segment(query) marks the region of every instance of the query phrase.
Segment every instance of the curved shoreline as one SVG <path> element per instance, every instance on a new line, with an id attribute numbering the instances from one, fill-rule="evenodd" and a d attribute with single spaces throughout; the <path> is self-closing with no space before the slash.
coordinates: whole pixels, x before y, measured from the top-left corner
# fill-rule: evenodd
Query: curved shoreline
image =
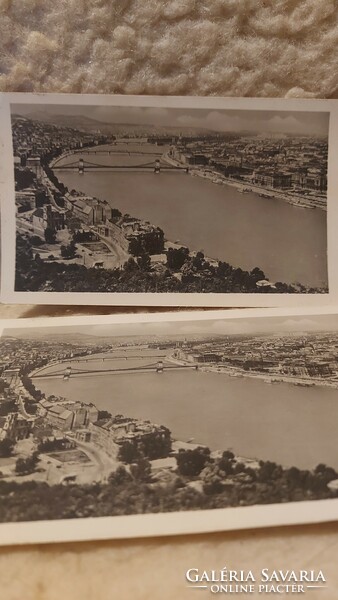
<path id="1" fill-rule="evenodd" d="M 244 182 L 227 177 L 218 171 L 204 168 L 200 168 L 196 165 L 192 166 L 187 165 L 171 157 L 164 151 L 161 157 L 167 164 L 184 168 L 189 168 L 188 175 L 200 177 L 204 179 L 209 179 L 213 184 L 216 177 L 220 180 L 216 182 L 235 188 L 238 192 L 250 192 L 258 195 L 266 195 L 267 197 L 274 198 L 281 200 L 295 207 L 307 209 L 319 209 L 327 213 L 327 202 L 325 206 L 314 204 L 307 204 L 312 199 L 301 196 L 284 192 L 282 190 L 266 187 L 249 182 Z M 53 170 L 53 163 L 69 156 L 80 154 L 82 149 L 74 151 L 68 151 L 53 159 L 49 165 Z M 98 146 L 95 145 L 86 147 L 84 150 L 94 148 L 99 149 L 108 144 L 103 144 Z M 109 150 L 107 150 L 107 155 L 109 154 Z M 153 153 L 144 153 L 150 155 Z M 137 139 L 135 143 L 137 144 Z"/>
<path id="2" fill-rule="evenodd" d="M 169 427 L 173 431 L 172 438 L 178 441 L 183 441 L 186 448 L 187 440 L 191 440 L 193 442 L 188 446 L 192 449 L 194 444 L 199 446 L 204 445 L 210 447 L 213 453 L 226 449 L 236 448 L 235 454 L 237 458 L 243 456 L 246 460 L 253 461 L 257 460 L 257 457 L 261 457 L 262 455 L 256 447 L 248 449 L 245 439 L 239 433 L 238 443 L 234 444 L 233 441 L 227 445 L 219 441 L 217 436 L 217 443 L 213 444 L 208 437 L 204 439 L 203 434 L 197 435 L 195 434 L 205 430 L 201 419 L 201 425 L 202 429 L 198 428 L 198 432 L 193 431 L 192 433 L 189 424 L 189 419 L 185 425 L 184 423 L 183 434 L 181 430 L 177 432 L 171 420 L 171 415 L 169 418 L 169 425 L 162 414 L 160 418 L 160 422 Z M 85 378 L 78 377 L 72 382 L 72 386 L 67 394 L 65 387 L 65 393 L 63 393 L 63 385 L 59 376 L 59 380 L 54 379 L 46 384 L 46 390 L 48 390 L 46 396 L 54 394 L 59 397 L 65 396 L 71 400 L 74 396 L 74 392 L 80 385 L 80 389 L 85 390 L 87 385 Z M 140 417 L 147 407 L 147 403 L 145 404 L 141 414 L 134 413 L 132 409 L 135 400 L 131 399 L 131 403 L 127 401 L 124 408 L 116 407 L 112 412 L 112 406 L 109 401 L 100 403 L 99 404 L 100 409 L 109 411 L 114 413 L 119 412 L 133 416 Z M 273 447 L 272 450 L 268 455 L 267 453 L 263 454 L 263 460 L 273 460 L 286 467 L 295 464 L 282 453 L 280 456 L 276 454 L 277 450 Z M 213 369 L 211 365 L 203 365 L 199 368 L 201 380 L 197 385 L 202 387 L 207 384 L 209 380 L 207 376 L 207 372 L 216 374 L 217 370 Z M 306 400 L 309 399 L 311 406 L 311 399 L 316 399 L 316 406 L 320 399 L 316 397 L 316 392 L 314 391 L 308 395 L 303 390 L 299 390 L 300 396 L 305 407 L 307 404 Z M 247 384 L 243 377 L 243 382 L 236 382 L 236 386 L 232 385 L 230 389 L 232 389 L 234 393 L 244 385 L 244 389 L 247 389 Z M 289 393 L 287 388 L 280 390 L 277 395 L 281 402 L 285 397 L 286 401 Z M 91 394 L 81 398 L 85 402 L 93 402 L 96 406 L 95 395 Z M 266 400 L 271 396 L 268 402 L 273 402 L 273 391 L 266 388 L 267 391 L 263 394 Z M 228 381 L 224 380 L 222 384 L 222 377 L 218 380 L 223 390 L 223 385 L 231 384 L 231 378 L 230 380 L 227 376 Z M 159 418 L 155 417 L 150 411 L 149 418 L 155 422 L 159 422 Z M 110 388 L 109 381 L 106 380 L 106 383 L 102 383 L 103 386 Z M 257 385 L 259 386 L 263 382 L 261 378 L 257 378 L 258 380 Z M 329 392 L 329 397 L 332 403 L 335 399 Z M 40 389 L 38 379 L 35 383 L 37 388 Z M 217 383 L 216 377 L 212 379 L 211 383 Z M 170 351 L 167 355 L 166 361 L 170 359 Z M 235 413 L 231 413 L 233 419 L 236 419 Z M 208 406 L 208 397 L 203 398 L 207 403 Z M 251 389 L 257 389 L 256 385 L 252 384 L 253 388 Z M 155 373 L 148 373 L 154 378 Z M 161 382 L 161 376 L 159 376 L 157 381 Z M 129 385 L 133 385 L 132 380 L 129 379 L 130 383 Z M 205 384 L 203 384 L 204 376 L 206 377 Z M 192 399 L 191 409 L 193 410 L 193 401 Z M 93 372 L 94 378 L 98 375 Z M 124 385 L 124 389 L 126 389 L 127 382 Z M 298 391 L 295 398 L 296 400 L 298 397 Z M 173 402 L 176 402 L 175 398 L 172 398 Z M 190 438 L 192 434 L 195 439 Z M 46 365 L 46 369 L 51 365 Z M 93 390 L 93 385 L 89 388 Z M 202 440 L 199 445 L 198 440 Z M 227 373 L 223 373 L 223 375 L 228 375 Z M 98 386 L 101 380 L 98 380 Z M 141 401 L 142 396 L 138 398 Z M 258 386 L 258 391 L 259 393 L 260 388 Z M 202 374 L 206 372 L 206 376 Z M 239 384 L 239 388 L 237 387 L 237 383 Z M 292 393 L 296 393 L 295 389 Z M 172 359 L 176 361 L 178 359 Z M 55 365 L 57 363 L 51 363 Z M 136 381 L 140 381 L 138 378 Z"/>
<path id="3" fill-rule="evenodd" d="M 322 387 L 338 389 L 338 380 L 337 382 L 318 379 L 294 377 L 276 373 L 263 373 L 251 371 L 246 371 L 237 367 L 230 367 L 220 364 L 213 365 L 187 361 L 187 360 L 176 358 L 170 353 L 162 356 L 168 361 L 179 366 L 188 366 L 192 368 L 197 367 L 199 371 L 221 374 L 225 375 L 229 377 L 253 379 L 261 381 L 266 384 L 290 384 L 302 387 Z M 29 373 L 28 377 L 32 378 L 36 377 L 38 373 L 53 366 L 65 364 L 71 362 L 77 362 L 76 357 L 66 360 L 61 360 L 52 362 Z M 105 360 L 104 356 L 95 358 L 96 354 L 84 355 L 89 356 L 96 360 Z M 102 372 L 93 371 L 89 376 L 101 374 Z M 87 362 L 85 359 L 81 362 Z"/>
<path id="4" fill-rule="evenodd" d="M 282 283 L 292 289 L 285 292 L 283 289 L 281 293 L 310 293 L 310 290 L 315 289 L 315 293 L 328 293 L 328 285 L 317 287 L 309 285 L 300 284 L 301 289 L 297 289 L 297 283 L 290 282 L 286 284 L 283 280 Z M 222 177 L 224 184 L 234 188 L 238 191 L 243 191 L 246 184 L 227 179 L 220 174 L 217 176 Z M 165 248 L 166 252 L 170 248 L 178 249 L 182 247 L 188 248 L 187 244 L 174 242 L 165 238 Z M 74 156 L 74 152 L 67 151 L 59 156 L 51 160 L 48 166 L 52 170 L 56 161 L 61 161 L 68 156 Z M 204 254 L 204 260 L 214 266 L 220 262 L 227 262 L 226 258 L 223 260 Z M 289 201 L 289 199 L 279 197 L 278 192 L 272 193 L 271 189 L 259 188 L 265 191 L 272 197 L 283 200 L 291 205 L 298 205 Z M 263 269 L 264 276 L 264 287 L 271 287 L 270 293 L 273 293 L 275 286 L 274 281 L 270 281 L 270 276 L 265 274 Z M 203 173 L 197 169 L 190 169 L 189 174 L 198 176 L 203 179 L 207 179 L 212 183 L 211 177 L 205 177 Z M 164 152 L 162 156 L 165 161 L 169 164 L 176 164 L 180 166 L 187 166 L 171 158 Z M 238 269 L 250 275 L 250 270 L 231 264 L 230 267 L 234 270 Z M 197 255 L 197 250 L 189 248 L 190 259 Z M 88 146 L 88 150 L 92 148 L 98 149 L 103 146 Z M 257 196 L 261 195 L 255 190 L 249 191 Z M 85 193 L 80 190 L 76 190 L 80 195 Z M 107 239 L 102 241 L 107 245 Z M 257 287 L 257 293 L 262 293 Z M 57 180 L 58 178 L 53 170 L 53 172 Z M 79 150 L 76 154 L 80 154 Z M 246 291 L 242 293 L 250 293 Z M 76 172 L 76 167 L 73 168 Z"/>
<path id="5" fill-rule="evenodd" d="M 197 365 L 200 371 L 222 374 L 232 377 L 254 379 L 262 381 L 267 384 L 285 383 L 303 387 L 329 387 L 334 389 L 338 389 L 338 382 L 327 381 L 319 379 L 302 378 L 289 376 L 277 373 L 262 373 L 251 371 L 246 371 L 237 367 L 228 367 L 222 364 L 214 364 L 216 365 L 193 362 L 182 359 L 178 359 L 173 356 L 168 356 L 167 359 L 182 365 Z"/>
<path id="6" fill-rule="evenodd" d="M 238 192 L 245 193 L 250 193 L 283 201 L 298 208 L 311 209 L 320 209 L 327 213 L 327 203 L 325 206 L 317 205 L 310 205 L 306 203 L 311 199 L 293 194 L 289 194 L 277 189 L 267 187 L 243 181 L 244 182 L 227 177 L 221 173 L 205 167 L 202 169 L 197 166 L 189 167 L 189 174 L 192 176 L 197 176 L 203 179 L 207 179 L 215 184 L 223 184 L 235 188 Z M 170 164 L 184 168 L 186 165 L 178 160 L 168 156 L 167 154 L 163 154 L 163 159 Z"/>

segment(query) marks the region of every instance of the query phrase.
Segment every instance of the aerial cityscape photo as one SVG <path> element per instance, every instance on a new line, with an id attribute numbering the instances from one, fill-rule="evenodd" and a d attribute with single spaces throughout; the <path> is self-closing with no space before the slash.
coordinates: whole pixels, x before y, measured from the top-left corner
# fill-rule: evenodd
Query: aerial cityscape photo
<path id="1" fill-rule="evenodd" d="M 327 254 L 327 174 L 329 113 L 297 111 L 222 110 L 42 104 L 11 104 L 16 214 L 16 261 L 15 290 L 21 292 L 88 292 L 253 293 L 258 294 L 328 293 Z"/>
<path id="2" fill-rule="evenodd" d="M 336 451 L 336 425 L 338 417 L 338 315 L 313 315 L 304 317 L 280 317 L 94 324 L 92 320 L 75 325 L 47 327 L 17 327 L 4 330 L 1 340 L 0 381 L 0 522 L 48 520 L 196 510 L 338 498 L 338 457 Z"/>

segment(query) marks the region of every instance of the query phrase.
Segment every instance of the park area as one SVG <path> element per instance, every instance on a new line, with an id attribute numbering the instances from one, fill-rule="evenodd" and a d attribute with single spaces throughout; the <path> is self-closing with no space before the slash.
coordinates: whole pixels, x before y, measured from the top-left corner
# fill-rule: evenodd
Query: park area
<path id="1" fill-rule="evenodd" d="M 87 463 L 91 462 L 88 456 L 83 451 L 74 449 L 76 450 L 66 450 L 58 452 L 53 452 L 48 454 L 48 456 L 55 460 L 59 461 L 63 463 Z"/>

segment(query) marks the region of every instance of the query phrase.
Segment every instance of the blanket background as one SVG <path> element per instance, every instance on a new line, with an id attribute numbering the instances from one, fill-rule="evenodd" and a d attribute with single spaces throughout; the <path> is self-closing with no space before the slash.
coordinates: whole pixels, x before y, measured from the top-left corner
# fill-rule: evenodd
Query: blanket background
<path id="1" fill-rule="evenodd" d="M 247 96 L 289 96 L 328 97 L 336 94 L 338 85 L 337 60 L 337 0 L 0 0 L 0 90 L 5 91 L 77 92 L 102 93 L 222 95 Z"/>
<path id="2" fill-rule="evenodd" d="M 338 53 L 338 0 L 0 0 L 0 91 L 14 91 L 216 95 L 282 97 L 338 97 Z M 203 592 L 186 589 L 184 575 L 187 568 L 213 569 L 230 568 L 259 570 L 265 567 L 272 569 L 323 569 L 328 581 L 328 590 L 307 592 L 315 600 L 337 599 L 338 575 L 335 558 L 338 545 L 338 524 L 135 541 L 95 543 L 0 549 L 0 581 L 5 600 L 101 600 L 190 599 Z M 2 307 L 0 317 L 68 314 L 74 310 L 57 307 Z"/>

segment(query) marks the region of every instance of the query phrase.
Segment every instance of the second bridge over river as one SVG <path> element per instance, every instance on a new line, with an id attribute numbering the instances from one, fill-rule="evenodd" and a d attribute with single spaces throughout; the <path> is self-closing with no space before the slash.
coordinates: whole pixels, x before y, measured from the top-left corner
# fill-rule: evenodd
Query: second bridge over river
<path id="1" fill-rule="evenodd" d="M 62 378 L 67 381 L 70 377 L 77 377 L 95 375 L 129 374 L 153 372 L 160 374 L 164 372 L 168 372 L 180 370 L 191 370 L 198 371 L 198 365 L 183 365 L 169 362 L 169 361 L 158 360 L 158 361 L 143 365 L 120 367 L 96 368 L 91 365 L 87 367 L 74 367 L 68 364 L 64 369 L 60 364 L 60 369 L 50 372 L 45 372 L 51 365 L 47 366 L 35 371 L 31 376 L 32 379 L 57 378 Z"/>

